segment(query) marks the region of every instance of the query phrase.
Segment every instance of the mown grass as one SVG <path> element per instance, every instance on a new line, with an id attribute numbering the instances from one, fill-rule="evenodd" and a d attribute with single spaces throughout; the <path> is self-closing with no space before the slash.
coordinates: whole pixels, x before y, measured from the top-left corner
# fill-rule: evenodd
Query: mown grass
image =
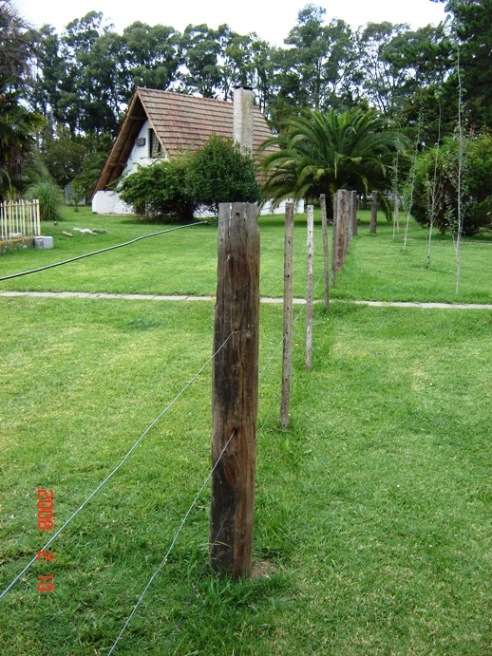
<path id="1" fill-rule="evenodd" d="M 279 355 L 270 360 L 280 339 L 281 308 L 262 308 L 261 390 L 255 558 L 276 567 L 270 578 L 235 583 L 215 580 L 206 567 L 209 492 L 200 499 L 167 563 L 135 616 L 116 654 L 165 654 L 437 654 L 486 656 L 492 636 L 490 595 L 491 555 L 489 412 L 490 402 L 491 313 L 482 312 L 376 309 L 337 304 L 328 315 L 317 313 L 314 371 L 304 372 L 302 319 L 297 323 L 291 430 L 278 431 Z M 140 433 L 210 355 L 212 312 L 211 304 L 153 304 L 129 301 L 2 299 L 3 400 L 2 449 L 2 583 L 8 582 L 41 546 L 43 537 L 36 527 L 36 488 L 55 488 L 57 521 L 59 526 L 119 460 Z M 118 473 L 54 544 L 55 563 L 36 564 L 2 603 L 0 633 L 5 654 L 106 654 L 152 572 L 157 567 L 209 468 L 210 434 L 210 386 L 207 372 L 148 436 Z M 44 596 L 36 592 L 36 575 L 54 571 L 57 590 Z"/>
<path id="2" fill-rule="evenodd" d="M 333 298 L 380 300 L 492 303 L 492 235 L 483 235 L 482 239 L 462 242 L 460 293 L 456 293 L 456 257 L 451 237 L 434 236 L 430 266 L 427 258 L 428 232 L 411 223 L 407 248 L 403 248 L 403 231 L 393 240 L 393 227 L 381 219 L 376 236 L 369 233 L 369 216 L 367 212 L 359 212 L 361 223 L 358 236 L 352 245 L 343 277 L 339 277 L 331 293 Z M 215 293 L 216 261 L 216 228 L 211 225 L 192 227 L 144 240 L 130 246 L 40 273 L 0 283 L 0 289 L 133 293 L 152 294 L 180 294 L 208 295 Z M 67 219 L 56 226 L 45 226 L 44 231 L 54 235 L 55 249 L 43 251 L 24 250 L 3 255 L 0 259 L 0 274 L 4 275 L 33 268 L 113 245 L 166 228 L 155 224 L 147 224 L 123 217 L 104 217 L 93 215 L 87 210 L 76 213 L 67 208 Z M 283 217 L 261 217 L 262 256 L 261 261 L 261 293 L 266 296 L 283 296 Z M 297 216 L 295 234 L 295 263 L 294 294 L 303 297 L 306 292 L 305 269 L 306 233 L 304 216 Z M 322 273 L 322 241 L 319 211 L 316 216 L 315 277 Z M 105 228 L 107 234 L 89 235 L 73 232 L 73 227 Z M 65 237 L 62 231 L 71 231 L 73 238 Z M 323 291 L 319 286 L 318 298 Z"/>
<path id="3" fill-rule="evenodd" d="M 164 568 L 154 582 L 114 653 L 123 655 L 254 656 L 321 654 L 329 656 L 488 656 L 492 648 L 492 602 L 489 591 L 492 569 L 490 410 L 491 398 L 492 312 L 480 311 L 371 308 L 338 302 L 326 314 L 317 308 L 312 372 L 304 371 L 304 315 L 301 307 L 296 329 L 290 430 L 278 429 L 282 308 L 266 306 L 261 309 L 260 400 L 254 558 L 269 576 L 241 582 L 215 579 L 207 567 L 209 493 L 208 486 L 192 512 Z M 58 527 L 114 467 L 145 429 L 211 355 L 213 304 L 89 299 L 0 298 L 1 399 L 0 440 L 0 589 L 7 585 L 50 535 L 36 528 L 36 489 L 54 488 Z M 53 544 L 54 563 L 37 563 L 0 603 L 0 640 L 5 656 L 54 656 L 107 654 L 144 587 L 165 554 L 178 527 L 210 469 L 210 371 L 209 367 L 137 448 L 125 464 Z M 184 293 L 183 283 L 170 280 L 184 249 L 168 249 L 166 276 L 155 273 L 154 259 L 148 264 L 147 279 Z M 112 280 L 102 255 L 92 259 L 92 284 L 114 292 L 122 284 L 118 275 Z M 336 287 L 341 290 L 357 265 L 356 249 L 375 239 L 359 237 Z M 81 279 L 73 276 L 81 263 L 54 270 L 67 289 L 80 289 Z M 56 591 L 41 596 L 36 590 L 37 574 L 55 573 Z M 274 229 L 282 242 L 282 231 L 273 225 L 264 238 L 270 262 L 277 261 Z M 201 273 L 208 246 L 195 251 L 196 271 Z M 24 263 L 38 254 L 24 253 L 6 259 Z M 201 294 L 210 282 L 198 273 Z M 117 240 L 124 241 L 127 224 L 123 223 Z"/>

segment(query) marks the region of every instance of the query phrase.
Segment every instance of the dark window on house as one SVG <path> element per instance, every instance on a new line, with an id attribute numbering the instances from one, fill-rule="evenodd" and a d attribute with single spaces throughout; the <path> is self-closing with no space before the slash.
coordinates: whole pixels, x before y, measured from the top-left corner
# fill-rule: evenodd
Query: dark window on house
<path id="1" fill-rule="evenodd" d="M 160 143 L 155 134 L 154 130 L 150 128 L 148 132 L 149 156 L 151 158 L 156 158 L 162 154 L 162 147 Z"/>

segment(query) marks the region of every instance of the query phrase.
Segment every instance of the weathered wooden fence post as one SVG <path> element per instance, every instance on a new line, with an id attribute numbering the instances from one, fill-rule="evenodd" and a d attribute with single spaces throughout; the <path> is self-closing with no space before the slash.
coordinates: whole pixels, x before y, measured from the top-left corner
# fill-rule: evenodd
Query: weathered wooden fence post
<path id="1" fill-rule="evenodd" d="M 351 201 L 350 206 L 351 208 L 352 236 L 357 236 L 358 232 L 357 216 L 358 204 L 358 192 L 353 190 L 349 193 L 351 193 Z"/>
<path id="2" fill-rule="evenodd" d="M 291 381 L 292 341 L 293 311 L 293 245 L 294 223 L 294 207 L 293 203 L 287 203 L 285 213 L 285 237 L 284 260 L 284 302 L 283 325 L 283 351 L 282 374 L 281 409 L 280 427 L 284 429 L 288 428 L 289 420 Z"/>
<path id="3" fill-rule="evenodd" d="M 337 194 L 337 268 L 337 272 L 342 268 L 345 260 L 348 223 L 347 214 L 348 216 L 347 195 L 347 190 L 340 189 Z"/>
<path id="4" fill-rule="evenodd" d="M 331 282 L 333 287 L 336 283 L 336 279 L 338 268 L 338 264 L 337 260 L 338 256 L 338 232 L 339 228 L 338 209 L 338 193 L 333 193 L 333 213 L 332 236 L 332 273 Z"/>
<path id="5" fill-rule="evenodd" d="M 373 189 L 371 196 L 371 210 L 370 229 L 370 233 L 376 233 L 377 227 L 377 221 L 378 199 L 378 192 Z"/>
<path id="6" fill-rule="evenodd" d="M 226 203 L 219 205 L 217 298 L 215 312 L 214 343 L 213 390 L 213 436 L 212 459 L 213 463 L 210 544 L 210 559 L 213 569 L 236 578 L 251 575 L 252 561 L 256 451 L 256 426 L 258 402 L 259 302 L 259 233 L 257 221 L 257 206 L 249 203 Z"/>
<path id="7" fill-rule="evenodd" d="M 343 223 L 345 227 L 345 235 L 343 253 L 343 265 L 345 262 L 348 251 L 352 238 L 352 230 L 353 228 L 352 221 L 351 198 L 352 200 L 351 192 L 347 190 L 342 190 L 344 213 L 343 219 Z"/>
<path id="8" fill-rule="evenodd" d="M 306 305 L 306 355 L 305 362 L 307 370 L 311 369 L 312 363 L 313 320 L 313 270 L 314 248 L 314 209 L 312 205 L 308 205 L 307 210 L 307 282 Z"/>
<path id="9" fill-rule="evenodd" d="M 323 250 L 324 255 L 323 259 L 324 265 L 324 304 L 326 311 L 329 306 L 329 259 L 328 236 L 328 223 L 327 214 L 326 197 L 324 193 L 320 197 L 320 201 L 322 220 Z"/>

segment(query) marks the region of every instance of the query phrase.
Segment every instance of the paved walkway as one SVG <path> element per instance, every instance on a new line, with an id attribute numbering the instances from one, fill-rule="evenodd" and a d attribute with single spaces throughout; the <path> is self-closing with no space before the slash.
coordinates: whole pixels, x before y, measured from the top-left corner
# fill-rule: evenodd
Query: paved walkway
<path id="1" fill-rule="evenodd" d="M 20 297 L 24 296 L 46 298 L 67 298 L 133 300 L 166 301 L 204 301 L 211 302 L 215 301 L 215 297 L 211 296 L 177 295 L 156 295 L 134 294 L 93 293 L 79 292 L 47 292 L 25 291 L 0 291 L 0 297 Z M 375 301 L 356 300 L 347 302 L 375 307 L 392 307 L 438 309 L 464 309 L 487 310 L 492 311 L 492 304 L 457 304 L 441 303 L 397 302 Z M 282 298 L 261 297 L 261 303 L 280 304 L 284 302 Z M 292 301 L 296 304 L 305 304 L 305 299 L 296 298 Z"/>

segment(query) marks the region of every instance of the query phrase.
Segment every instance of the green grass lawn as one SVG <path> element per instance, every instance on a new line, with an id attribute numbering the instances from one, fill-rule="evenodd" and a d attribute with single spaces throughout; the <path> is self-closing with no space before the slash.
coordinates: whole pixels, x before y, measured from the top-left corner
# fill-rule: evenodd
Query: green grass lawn
<path id="1" fill-rule="evenodd" d="M 270 576 L 239 582 L 216 579 L 207 568 L 209 486 L 194 508 L 163 569 L 153 583 L 114 653 L 118 655 L 293 656 L 489 656 L 492 649 L 492 559 L 490 413 L 491 402 L 492 312 L 480 311 L 370 308 L 339 301 L 326 313 L 316 309 L 312 372 L 304 371 L 304 310 L 296 323 L 290 430 L 279 431 L 282 307 L 261 307 L 259 433 L 254 556 Z M 134 442 L 209 358 L 212 346 L 213 304 L 89 299 L 45 299 L 0 297 L 0 488 L 0 590 L 6 586 L 51 535 L 36 528 L 36 489 L 55 489 L 55 520 L 59 527 L 119 462 Z M 210 470 L 211 415 L 209 366 L 53 545 L 54 562 L 38 562 L 0 603 L 0 643 L 5 656 L 87 656 L 107 654 L 148 580 L 164 556 L 186 512 Z M 156 293 L 214 293 L 216 229 L 195 227 L 34 276 L 0 284 L 1 289 L 54 289 Z M 437 274 L 439 248 L 451 255 L 452 244 L 436 240 L 436 263 L 425 269 L 427 242 L 414 227 L 406 254 L 391 238 L 391 229 L 383 225 L 374 239 L 363 224 L 336 287 L 338 297 L 387 298 L 394 285 L 383 261 L 402 262 L 393 272 L 404 300 L 489 300 L 490 242 L 465 245 L 474 255 L 470 282 L 456 299 L 451 268 L 448 287 Z M 107 235 L 56 240 L 56 250 L 16 253 L 0 258 L 1 274 L 132 238 L 157 227 L 85 215 L 82 227 L 107 223 Z M 281 222 L 262 220 L 262 293 L 281 295 Z M 303 295 L 303 224 L 298 221 L 297 295 Z M 54 573 L 55 591 L 38 594 L 37 575 Z M 381 282 L 359 279 L 381 267 Z M 422 272 L 416 265 L 422 251 Z"/>
<path id="2" fill-rule="evenodd" d="M 359 212 L 361 223 L 358 236 L 353 242 L 343 276 L 339 277 L 332 291 L 333 298 L 379 300 L 492 303 L 492 234 L 477 240 L 463 242 L 460 293 L 456 294 L 456 257 L 451 237 L 434 236 L 431 265 L 427 262 L 428 232 L 412 222 L 407 249 L 403 249 L 403 231 L 393 240 L 393 227 L 381 219 L 377 235 L 369 235 L 369 216 L 367 212 Z M 130 246 L 40 273 L 0 283 L 1 289 L 134 293 L 149 294 L 215 294 L 217 232 L 214 226 L 196 226 L 144 240 Z M 70 208 L 66 210 L 66 220 L 55 226 L 44 226 L 43 231 L 54 236 L 54 250 L 27 250 L 10 253 L 0 257 L 0 276 L 26 270 L 127 241 L 166 228 L 155 224 L 148 224 L 121 217 L 103 217 L 91 214 L 87 209 L 76 213 Z M 261 293 L 266 296 L 283 296 L 283 217 L 261 217 Z M 298 296 L 305 296 L 306 240 L 305 217 L 296 217 L 294 294 Z M 316 216 L 315 277 L 322 273 L 322 242 L 319 212 Z M 107 230 L 106 234 L 88 235 L 73 231 L 74 227 L 98 227 Z M 72 239 L 63 235 L 63 231 L 73 234 Z M 319 286 L 317 296 L 321 296 L 323 286 Z"/>

